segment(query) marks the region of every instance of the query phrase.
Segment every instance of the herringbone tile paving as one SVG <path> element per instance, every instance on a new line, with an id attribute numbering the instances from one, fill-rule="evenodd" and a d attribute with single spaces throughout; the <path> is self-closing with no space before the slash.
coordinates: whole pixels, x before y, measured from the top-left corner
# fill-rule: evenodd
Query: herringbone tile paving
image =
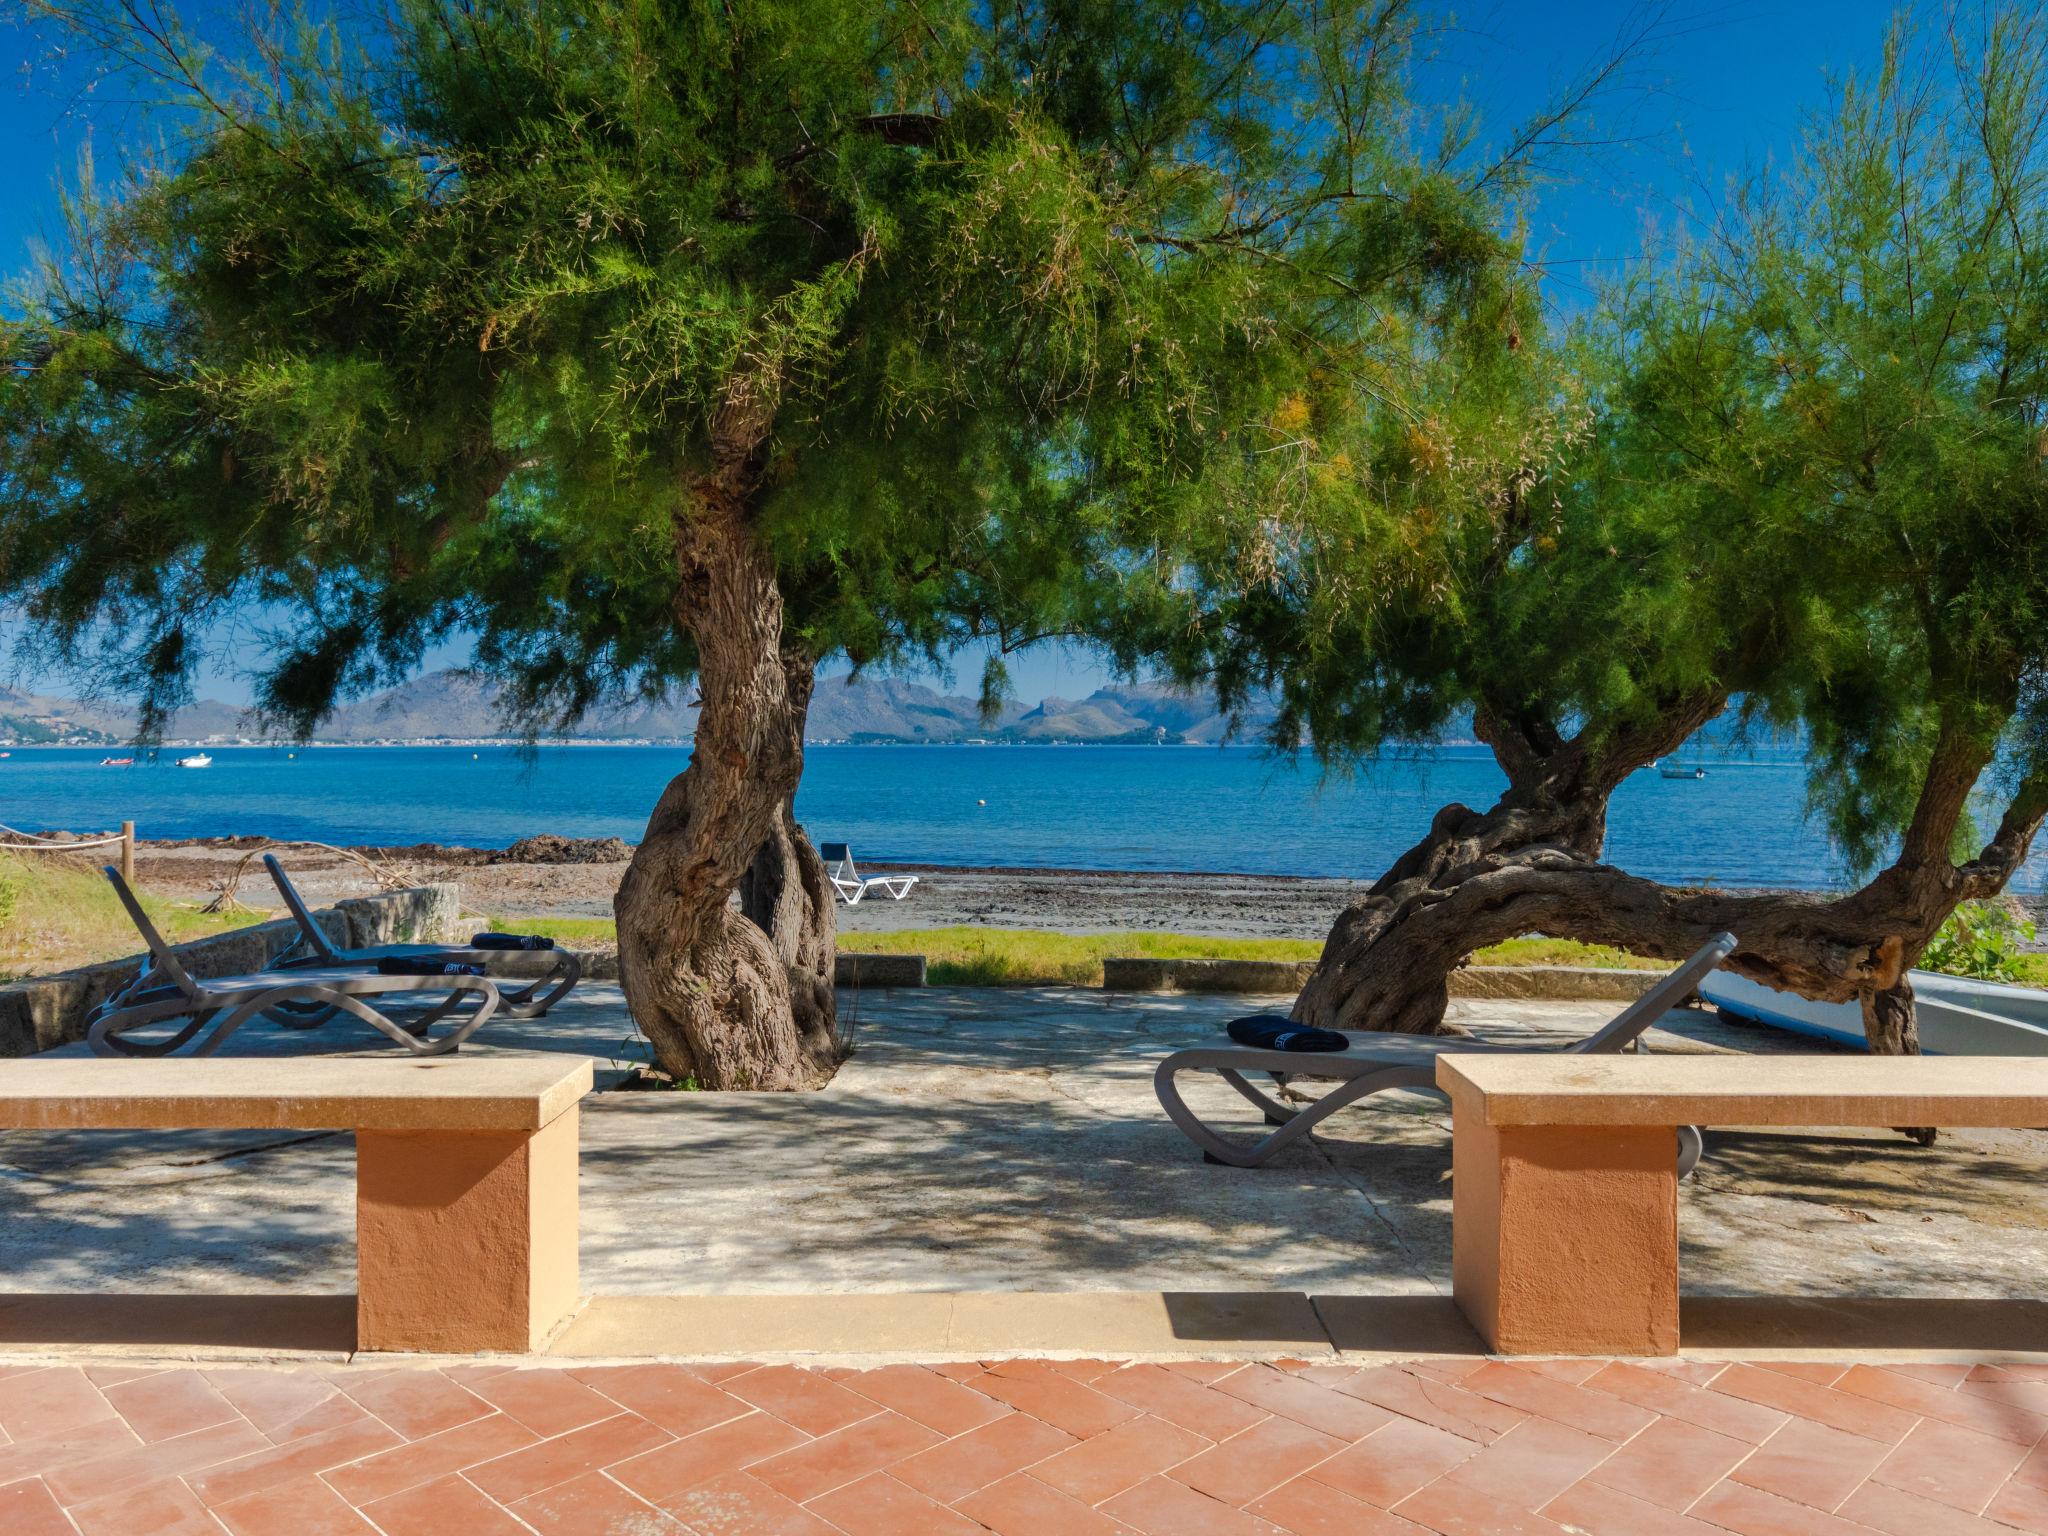
<path id="1" fill-rule="evenodd" d="M 286 1369 L 0 1366 L 0 1533 L 10 1536 L 915 1536 L 994 1532 L 1001 1536 L 1511 1536 L 1572 1531 L 1587 1536 L 1927 1536 L 2048 1531 L 2048 1366 L 1433 1360 L 1398 1366 L 1009 1360 L 857 1370 L 764 1365 Z"/>

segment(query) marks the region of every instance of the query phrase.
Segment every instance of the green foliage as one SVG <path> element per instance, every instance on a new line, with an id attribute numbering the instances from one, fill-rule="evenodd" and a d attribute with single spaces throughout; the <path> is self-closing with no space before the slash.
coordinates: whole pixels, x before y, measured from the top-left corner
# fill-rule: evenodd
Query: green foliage
<path id="1" fill-rule="evenodd" d="M 1957 907 L 1921 955 L 1920 966 L 1940 973 L 1991 981 L 2018 982 L 2031 980 L 2031 957 L 2023 946 L 2035 938 L 2036 926 L 2000 902 L 1966 902 Z"/>
<path id="2" fill-rule="evenodd" d="M 982 7 L 955 0 L 761 0 L 742 6 L 621 0 L 397 0 L 384 33 L 363 37 L 286 12 L 231 43 L 104 0 L 29 0 L 34 13 L 113 59 L 158 102 L 116 198 L 79 197 L 75 250 L 40 273 L 0 337 L 0 596 L 22 603 L 44 639 L 144 692 L 146 726 L 183 697 L 208 620 L 258 602 L 277 633 L 259 695 L 270 715 L 303 731 L 343 696 L 406 674 L 430 644 L 466 630 L 524 718 L 557 728 L 605 695 L 663 692 L 693 672 L 692 605 L 675 552 L 741 423 L 768 424 L 744 466 L 750 527 L 776 560 L 792 654 L 865 664 L 946 653 L 965 638 L 1079 634 L 1109 641 L 1125 661 L 1185 604 L 1180 549 L 1193 540 L 1258 554 L 1267 517 L 1344 517 L 1362 498 L 1326 445 L 1366 431 L 1424 358 L 1493 345 L 1531 320 L 1494 188 L 1415 154 L 1401 81 L 1412 25 L 1403 4 L 1108 0 Z"/>

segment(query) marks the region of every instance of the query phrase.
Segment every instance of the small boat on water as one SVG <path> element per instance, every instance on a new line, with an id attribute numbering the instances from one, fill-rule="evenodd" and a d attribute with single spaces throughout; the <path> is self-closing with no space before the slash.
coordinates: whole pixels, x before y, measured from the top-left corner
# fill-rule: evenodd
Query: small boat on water
<path id="1" fill-rule="evenodd" d="M 206 768 L 212 765 L 213 759 L 209 754 L 199 753 L 176 759 L 176 766 L 183 768 Z"/>
<path id="2" fill-rule="evenodd" d="M 1703 780 L 1706 776 L 1705 767 L 1698 765 L 1687 766 L 1666 761 L 1658 764 L 1658 772 L 1662 778 L 1676 780 Z"/>
<path id="3" fill-rule="evenodd" d="M 1911 972 L 1922 1051 L 1927 1054 L 1979 1056 L 2048 1056 L 2048 991 L 1917 970 Z M 1776 990 L 1729 972 L 1716 970 L 1701 983 L 1699 992 L 1706 1001 L 1735 1016 L 1857 1048 L 1865 1047 L 1860 1008 L 1856 1003 L 1823 1003 Z"/>
<path id="4" fill-rule="evenodd" d="M 101 759 L 100 766 L 128 766 L 133 764 L 134 760 L 132 756 L 108 756 Z"/>

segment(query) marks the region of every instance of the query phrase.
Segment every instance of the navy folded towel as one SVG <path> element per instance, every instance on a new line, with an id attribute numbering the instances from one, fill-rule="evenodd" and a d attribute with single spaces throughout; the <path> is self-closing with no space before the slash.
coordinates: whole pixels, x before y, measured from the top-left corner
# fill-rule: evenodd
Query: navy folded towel
<path id="1" fill-rule="evenodd" d="M 430 958 L 387 956 L 377 962 L 377 973 L 391 976 L 480 977 L 485 974 L 484 967 Z"/>
<path id="2" fill-rule="evenodd" d="M 1303 1026 L 1282 1015 L 1262 1014 L 1233 1019 L 1228 1026 L 1229 1037 L 1236 1043 L 1259 1048 L 1292 1052 L 1334 1052 L 1348 1049 L 1348 1040 L 1342 1033 Z"/>
<path id="3" fill-rule="evenodd" d="M 471 947 L 501 950 L 535 951 L 552 950 L 556 943 L 551 937 L 486 931 L 474 934 L 470 941 Z"/>

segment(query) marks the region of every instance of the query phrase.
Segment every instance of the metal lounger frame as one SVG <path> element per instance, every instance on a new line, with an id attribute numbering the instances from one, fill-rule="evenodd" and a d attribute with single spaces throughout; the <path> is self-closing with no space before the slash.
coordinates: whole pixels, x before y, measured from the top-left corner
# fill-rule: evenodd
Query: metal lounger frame
<path id="1" fill-rule="evenodd" d="M 293 971 L 203 979 L 192 977 L 160 934 L 117 869 L 109 865 L 103 870 L 149 949 L 150 962 L 132 983 L 98 1005 L 89 1016 L 87 1043 L 96 1055 L 165 1056 L 206 1031 L 194 1055 L 211 1055 L 247 1020 L 261 1013 L 290 1027 L 307 1028 L 342 1010 L 357 1017 L 412 1054 L 426 1056 L 454 1051 L 492 1017 L 499 1005 L 498 988 L 488 977 L 387 976 L 371 972 Z M 446 998 L 402 1025 L 363 1000 L 367 997 L 419 992 L 447 992 Z M 182 1017 L 190 1021 L 168 1038 L 137 1042 L 123 1037 L 133 1029 Z M 429 1037 L 428 1028 L 455 1010 L 468 994 L 476 994 L 478 1005 L 452 1031 L 437 1038 Z"/>
<path id="2" fill-rule="evenodd" d="M 383 958 L 410 958 L 487 966 L 491 958 L 521 952 L 464 945 L 386 945 L 357 950 L 335 948 L 331 943 L 276 857 L 266 853 L 262 860 L 299 929 L 299 940 L 272 963 L 272 968 L 287 969 L 307 966 L 348 968 L 373 967 Z M 582 974 L 582 958 L 574 952 L 560 947 L 550 952 L 557 957 L 552 968 L 542 976 L 513 989 L 499 984 L 502 1015 L 511 1019 L 541 1018 L 577 984 Z M 294 955 L 302 944 L 309 954 Z"/>
<path id="3" fill-rule="evenodd" d="M 822 843 L 818 847 L 819 856 L 827 863 L 827 875 L 837 894 L 849 906 L 857 905 L 871 888 L 879 888 L 897 901 L 905 899 L 920 877 L 913 875 L 888 875 L 864 877 L 858 873 L 848 843 Z"/>
<path id="4" fill-rule="evenodd" d="M 1169 1118 L 1211 1161 L 1239 1167 L 1258 1167 L 1338 1111 L 1384 1089 L 1408 1089 L 1440 1094 L 1435 1078 L 1435 1057 L 1452 1053 L 1531 1053 L 1527 1047 L 1380 1032 L 1346 1032 L 1351 1047 L 1343 1053 L 1287 1052 L 1240 1045 L 1227 1037 L 1173 1053 L 1159 1063 L 1154 1087 Z M 1656 1020 L 1683 1000 L 1737 945 L 1733 934 L 1718 935 L 1593 1035 L 1563 1048 L 1560 1054 L 1618 1053 L 1634 1044 Z M 1186 1105 L 1175 1078 L 1186 1071 L 1214 1071 L 1239 1094 L 1258 1107 L 1274 1130 L 1254 1142 L 1228 1137 L 1207 1125 Z M 1257 1072 L 1269 1075 L 1277 1086 L 1292 1077 L 1325 1080 L 1339 1084 L 1309 1105 L 1296 1107 L 1278 1101 L 1246 1078 Z M 1679 1173 L 1690 1173 L 1704 1146 L 1696 1127 L 1679 1127 Z"/>

